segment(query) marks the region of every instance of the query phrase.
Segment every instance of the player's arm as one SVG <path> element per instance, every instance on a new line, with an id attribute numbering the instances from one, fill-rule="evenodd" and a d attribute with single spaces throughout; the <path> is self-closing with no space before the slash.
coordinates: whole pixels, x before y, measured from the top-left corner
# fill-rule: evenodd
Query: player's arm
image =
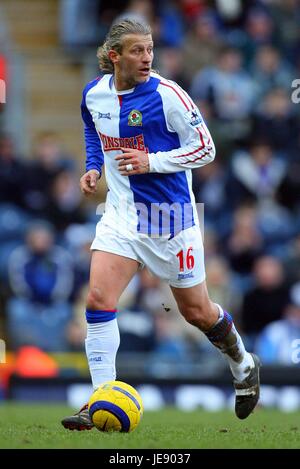
<path id="1" fill-rule="evenodd" d="M 214 160 L 216 151 L 212 138 L 198 108 L 189 96 L 177 85 L 172 83 L 171 85 L 160 85 L 168 89 L 164 90 L 165 96 L 166 119 L 169 130 L 177 133 L 181 144 L 179 148 L 169 151 L 158 152 L 149 154 L 149 172 L 168 173 L 191 169 L 206 165 Z"/>
<path id="2" fill-rule="evenodd" d="M 89 195 L 95 193 L 97 189 L 97 182 L 100 178 L 102 173 L 101 169 L 104 161 L 104 157 L 101 146 L 100 140 L 91 115 L 86 105 L 86 89 L 84 89 L 81 107 L 81 113 L 84 124 L 84 133 L 86 153 L 86 173 L 80 178 L 80 186 L 81 190 L 85 195 Z"/>

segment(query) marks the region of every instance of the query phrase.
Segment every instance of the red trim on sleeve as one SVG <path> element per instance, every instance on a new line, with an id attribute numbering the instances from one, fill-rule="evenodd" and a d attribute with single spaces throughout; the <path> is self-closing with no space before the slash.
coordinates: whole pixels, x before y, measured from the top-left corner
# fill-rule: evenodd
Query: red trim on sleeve
<path id="1" fill-rule="evenodd" d="M 187 110 L 188 111 L 189 111 L 195 108 L 195 105 L 186 92 L 180 88 L 180 91 L 174 86 L 168 83 L 161 81 L 161 85 L 165 86 L 172 89 L 177 95 Z M 204 149 L 205 145 L 203 135 L 199 128 L 197 126 L 196 129 L 198 133 L 200 138 L 201 144 L 197 149 L 192 152 L 185 154 L 176 156 L 175 158 L 179 158 L 189 156 L 194 154 Z M 183 164 L 185 164 L 192 163 L 204 157 L 209 155 L 209 152 L 205 152 L 205 154 L 200 157 L 197 157 L 196 159 L 182 163 Z M 210 143 L 210 139 L 206 133 L 205 131 L 205 133 L 208 139 L 208 144 Z M 185 97 L 186 101 L 183 98 L 180 93 Z M 189 103 L 191 107 L 187 104 L 188 100 Z"/>
<path id="2" fill-rule="evenodd" d="M 178 158 L 192 155 L 193 154 L 204 149 L 205 148 L 205 144 L 203 138 L 203 136 L 199 129 L 197 127 L 197 130 L 199 134 L 201 142 L 201 146 L 200 146 L 195 150 L 194 151 L 187 154 L 179 155 L 174 158 Z M 187 163 L 182 163 L 185 164 Z"/>
<path id="3" fill-rule="evenodd" d="M 199 157 L 196 158 L 196 159 L 181 163 L 183 165 L 190 163 L 193 163 L 204 158 L 205 156 L 209 156 L 209 152 L 205 152 L 204 154 Z"/>
<path id="4" fill-rule="evenodd" d="M 165 86 L 172 89 L 177 95 L 184 105 L 185 107 L 188 111 L 191 110 L 187 104 L 182 97 L 178 91 L 174 86 L 171 86 L 171 85 L 161 81 L 161 85 Z"/>

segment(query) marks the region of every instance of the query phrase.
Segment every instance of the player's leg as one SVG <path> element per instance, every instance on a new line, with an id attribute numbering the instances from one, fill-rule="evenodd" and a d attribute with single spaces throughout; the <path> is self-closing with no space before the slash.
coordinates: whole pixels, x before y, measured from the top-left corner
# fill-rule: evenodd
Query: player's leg
<path id="1" fill-rule="evenodd" d="M 86 318 L 87 320 L 87 336 L 85 344 L 87 357 L 92 380 L 93 388 L 96 389 L 102 382 L 110 380 L 115 380 L 116 376 L 115 363 L 116 356 L 120 341 L 119 333 L 116 315 L 117 313 L 116 307 L 122 293 L 132 278 L 139 268 L 139 264 L 136 260 L 107 252 L 101 251 L 93 251 L 91 263 L 89 290 L 87 298 Z M 85 430 L 93 427 L 87 409 L 87 404 L 76 415 L 62 419 L 63 426 L 71 430 Z"/>
<path id="2" fill-rule="evenodd" d="M 204 332 L 212 344 L 220 350 L 228 360 L 234 379 L 234 386 L 236 390 L 236 413 L 239 418 L 246 418 L 256 404 L 259 394 L 259 359 L 245 350 L 243 342 L 234 325 L 231 316 L 218 305 L 211 301 L 208 294 L 205 279 L 204 252 L 200 229 L 194 226 L 176 235 L 173 240 L 169 241 L 170 261 L 170 274 L 169 282 L 181 313 L 187 321 Z"/>
<path id="3" fill-rule="evenodd" d="M 246 351 L 242 340 L 234 325 L 232 318 L 229 313 L 223 310 L 221 306 L 214 303 L 210 300 L 207 290 L 206 282 L 202 281 L 201 283 L 191 287 L 183 288 L 171 287 L 173 293 L 181 313 L 186 320 L 191 324 L 195 326 L 205 333 L 210 342 L 222 352 L 227 359 L 234 378 L 234 385 L 236 392 L 236 413 L 238 417 L 242 419 L 247 417 L 254 408 L 257 403 L 259 396 L 259 359 Z"/>
<path id="4" fill-rule="evenodd" d="M 117 304 L 122 293 L 138 269 L 139 263 L 135 260 L 107 252 L 101 251 L 93 251 L 91 263 L 89 291 L 87 298 L 87 306 L 86 313 L 87 325 L 86 352 L 93 385 L 95 390 L 102 382 L 115 379 L 116 375 L 115 366 L 116 355 L 120 341 L 117 320 Z"/>
<path id="5" fill-rule="evenodd" d="M 228 359 L 233 374 L 235 378 L 241 380 L 245 378 L 246 376 L 243 366 L 246 358 L 246 365 L 250 364 L 253 365 L 252 357 L 246 352 L 241 339 L 234 326 L 231 316 L 218 305 L 210 300 L 207 290 L 206 282 L 204 280 L 201 284 L 188 288 L 179 288 L 171 287 L 173 293 L 181 313 L 188 322 L 198 328 L 205 333 L 209 340 L 225 354 Z"/>

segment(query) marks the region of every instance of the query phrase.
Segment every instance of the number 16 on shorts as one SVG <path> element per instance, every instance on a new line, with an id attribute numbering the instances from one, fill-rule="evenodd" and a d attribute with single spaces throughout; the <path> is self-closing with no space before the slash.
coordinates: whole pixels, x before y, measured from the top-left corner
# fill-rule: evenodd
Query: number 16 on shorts
<path id="1" fill-rule="evenodd" d="M 188 246 L 190 247 L 179 250 L 176 255 L 176 263 L 177 281 L 179 281 L 178 286 L 182 287 L 186 286 L 190 286 L 190 282 L 194 283 L 195 277 L 195 269 L 197 272 L 197 266 L 195 260 L 195 253 L 193 249 L 193 246 Z M 178 285 L 173 285 L 176 286 Z"/>
<path id="2" fill-rule="evenodd" d="M 177 253 L 176 257 L 178 258 L 179 264 L 179 271 L 182 272 L 193 269 L 195 264 L 195 260 L 193 254 L 193 247 L 190 247 L 186 250 L 182 249 Z"/>
<path id="3" fill-rule="evenodd" d="M 182 288 L 186 288 L 191 287 L 203 282 L 205 279 L 204 254 L 203 243 L 202 244 L 201 232 L 197 226 L 193 226 L 187 230 L 185 230 L 175 237 L 170 247 L 171 253 L 171 279 L 170 284 L 175 287 Z"/>

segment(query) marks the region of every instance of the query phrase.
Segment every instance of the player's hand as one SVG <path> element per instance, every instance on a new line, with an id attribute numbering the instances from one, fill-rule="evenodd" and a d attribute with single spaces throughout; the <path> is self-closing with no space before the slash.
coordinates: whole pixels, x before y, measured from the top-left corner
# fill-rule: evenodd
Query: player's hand
<path id="1" fill-rule="evenodd" d="M 83 194 L 88 196 L 89 195 L 96 193 L 97 189 L 97 182 L 100 178 L 100 174 L 99 171 L 92 169 L 87 172 L 81 177 L 80 182 L 80 188 Z"/>
<path id="2" fill-rule="evenodd" d="M 115 157 L 115 160 L 119 161 L 118 168 L 122 176 L 128 176 L 147 173 L 149 172 L 149 160 L 148 155 L 146 152 L 134 149 L 120 147 L 123 153 Z M 132 165 L 132 170 L 126 170 L 126 166 L 130 164 Z"/>

